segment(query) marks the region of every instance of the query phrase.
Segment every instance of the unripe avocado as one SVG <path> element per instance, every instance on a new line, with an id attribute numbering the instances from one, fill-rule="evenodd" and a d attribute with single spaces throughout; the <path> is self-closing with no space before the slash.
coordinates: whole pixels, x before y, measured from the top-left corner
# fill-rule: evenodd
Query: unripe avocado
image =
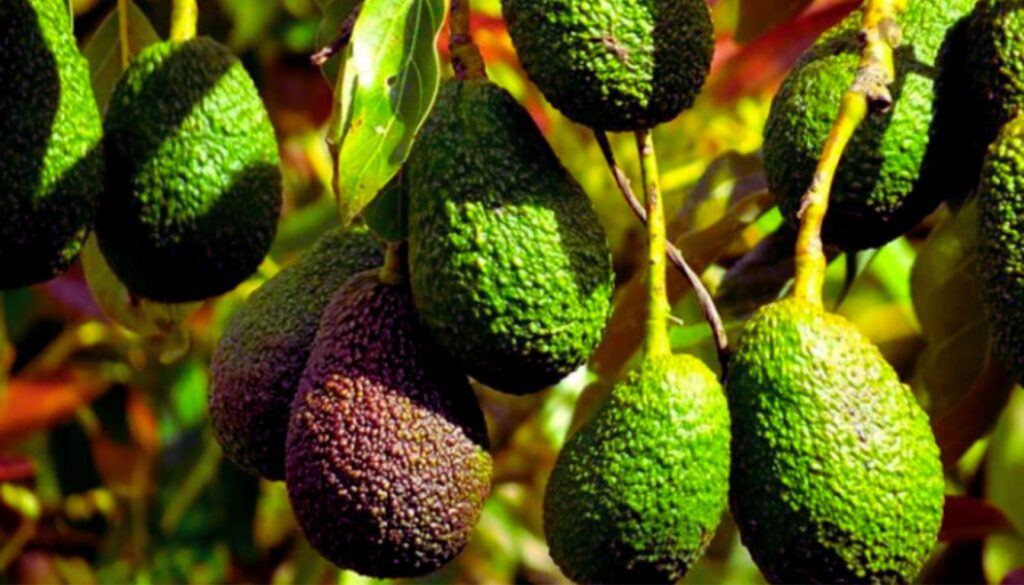
<path id="1" fill-rule="evenodd" d="M 0 209 L 4 217 L 0 235 L 0 289 L 11 289 L 45 281 L 65 271 L 80 253 L 92 222 L 95 197 L 103 189 L 102 126 L 85 59 L 78 53 L 66 2 L 59 0 L 3 0 L 0 4 L 0 106 Z"/>
<path id="2" fill-rule="evenodd" d="M 1024 0 L 979 0 L 970 22 L 970 44 L 971 80 L 975 94 L 981 98 L 977 111 L 964 112 L 965 117 L 982 119 L 990 138 L 994 138 L 1002 126 L 1014 118 L 1024 107 L 1024 45 L 1020 42 L 1024 31 Z"/>
<path id="3" fill-rule="evenodd" d="M 380 244 L 366 227 L 357 227 L 348 231 L 338 228 L 324 235 L 307 253 L 261 286 L 233 316 L 216 347 L 211 361 L 210 413 L 213 430 L 226 455 L 239 466 L 273 480 L 284 479 L 284 453 L 290 406 L 298 387 L 321 316 L 334 292 L 353 275 L 382 264 L 383 258 Z"/>
<path id="4" fill-rule="evenodd" d="M 823 235 L 827 242 L 852 251 L 882 246 L 915 226 L 949 194 L 950 178 L 957 166 L 949 161 L 951 147 L 960 141 L 955 124 L 935 122 L 958 116 L 963 118 L 964 112 L 938 108 L 936 85 L 944 66 L 938 57 L 952 59 L 942 48 L 957 37 L 958 26 L 966 21 L 975 0 L 947 0 L 939 2 L 910 2 L 897 19 L 902 28 L 902 44 L 894 51 L 896 77 L 891 89 L 894 102 L 889 112 L 871 114 L 855 133 L 838 167 Z M 858 36 L 862 16 L 858 11 L 828 32 L 803 56 L 774 99 L 764 133 L 764 157 L 768 183 L 788 221 L 796 227 L 803 195 L 810 187 L 826 141 L 839 112 L 843 93 L 850 88 L 858 69 L 863 45 Z"/>
<path id="5" fill-rule="evenodd" d="M 675 583 L 702 556 L 713 535 L 727 504 L 730 446 L 729 414 L 725 397 L 715 375 L 699 360 L 690 356 L 673 355 L 648 358 L 613 390 L 594 418 L 567 442 L 556 463 L 547 486 L 544 503 L 544 529 L 553 559 L 570 579 L 584 583 Z"/>
<path id="6" fill-rule="evenodd" d="M 408 174 L 410 187 L 409 246 L 412 290 L 421 316 L 447 353 L 459 360 L 469 375 L 500 390 L 513 393 L 533 392 L 555 383 L 585 363 L 600 340 L 610 310 L 613 281 L 610 252 L 598 217 L 582 188 L 564 168 L 528 114 L 505 90 L 486 80 L 450 81 L 443 84 L 436 104 L 409 159 Z"/>
<path id="7" fill-rule="evenodd" d="M 936 543 L 944 506 L 944 478 L 938 450 L 926 415 L 875 346 L 848 321 L 802 300 L 788 299 L 762 307 L 745 326 L 730 368 L 727 389 L 732 422 L 731 508 L 744 542 L 760 569 L 772 583 L 909 582 L 916 577 Z"/>
<path id="8" fill-rule="evenodd" d="M 466 378 L 436 349 L 419 320 L 407 285 L 383 284 L 374 270 L 356 276 L 337 291 L 325 311 L 292 410 L 286 449 L 286 481 L 292 506 L 302 531 L 316 550 L 338 566 L 374 577 L 412 577 L 430 573 L 454 558 L 466 544 L 489 494 L 492 466 L 484 417 Z"/>
<path id="9" fill-rule="evenodd" d="M 985 162 L 978 198 L 979 212 L 979 245 L 980 273 L 982 277 L 982 295 L 994 336 L 994 349 L 1001 361 L 1014 372 L 1018 380 L 1024 380 L 1024 187 L 1020 180 L 1024 170 L 1024 113 L 1007 124 L 991 147 Z"/>
<path id="10" fill-rule="evenodd" d="M 224 46 L 206 37 L 182 42 L 164 42 L 148 46 L 137 56 L 116 86 L 105 121 L 105 150 L 108 161 L 107 188 L 99 203 L 96 228 L 100 247 L 114 272 L 134 294 L 160 302 L 198 301 L 230 290 L 255 271 L 272 243 L 281 204 L 281 178 L 275 133 L 253 82 L 239 60 Z"/>
<path id="11" fill-rule="evenodd" d="M 514 46 L 527 73 L 556 108 L 575 122 L 600 130 L 623 131 L 647 129 L 672 119 L 693 104 L 709 73 L 714 49 L 713 26 L 707 0 L 503 0 L 503 11 Z"/>

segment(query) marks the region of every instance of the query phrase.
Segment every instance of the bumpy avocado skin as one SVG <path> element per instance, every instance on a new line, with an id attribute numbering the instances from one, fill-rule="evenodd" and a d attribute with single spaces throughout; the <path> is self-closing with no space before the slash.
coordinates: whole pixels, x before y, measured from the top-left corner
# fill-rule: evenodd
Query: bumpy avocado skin
<path id="1" fill-rule="evenodd" d="M 80 253 L 92 222 L 95 197 L 103 189 L 102 125 L 90 82 L 88 65 L 77 49 L 66 2 L 55 0 L 4 0 L 0 5 L 0 139 L 0 207 L 4 215 L 4 226 L 0 233 L 0 289 L 16 288 L 48 280 L 66 270 Z"/>
<path id="2" fill-rule="evenodd" d="M 713 26 L 707 0 L 503 0 L 503 11 L 511 37 L 524 68 L 551 103 L 570 119 L 592 128 L 610 131 L 628 131 L 650 128 L 674 118 L 693 103 L 709 72 L 714 49 Z"/>
<path id="3" fill-rule="evenodd" d="M 803 301 L 788 299 L 761 308 L 745 327 L 730 368 L 727 387 L 732 422 L 731 508 L 743 541 L 770 582 L 791 583 L 826 582 L 909 582 L 915 578 L 935 545 L 943 511 L 943 470 L 927 417 L 878 350 L 848 321 Z"/>
<path id="4" fill-rule="evenodd" d="M 1024 107 L 1024 48 L 1020 40 L 1024 32 L 1024 2 L 1017 0 L 979 0 L 970 23 L 970 58 L 974 93 L 981 99 L 977 112 L 964 112 L 970 116 L 980 116 L 984 121 L 983 125 L 990 138 L 994 138 L 1002 126 L 1014 118 Z"/>
<path id="5" fill-rule="evenodd" d="M 227 456 L 239 466 L 272 480 L 284 480 L 284 452 L 290 406 L 298 387 L 321 316 L 334 292 L 353 275 L 380 265 L 384 261 L 380 244 L 366 227 L 357 227 L 348 231 L 338 228 L 326 234 L 306 253 L 293 264 L 285 268 L 259 288 L 233 316 L 216 347 L 211 362 L 210 414 L 214 433 Z"/>
<path id="6" fill-rule="evenodd" d="M 727 504 L 730 451 L 730 422 L 725 395 L 714 374 L 698 359 L 683 355 L 648 359 L 623 382 L 616 386 L 594 418 L 565 444 L 548 482 L 544 503 L 544 528 L 553 559 L 570 579 L 584 583 L 674 583 L 683 577 L 691 565 L 702 556 L 713 535 Z"/>
<path id="7" fill-rule="evenodd" d="M 587 361 L 600 339 L 610 310 L 613 279 L 610 254 L 602 227 L 586 194 L 561 164 L 527 113 L 506 91 L 486 80 L 447 81 L 407 163 L 410 186 L 409 236 L 411 285 L 420 313 L 440 344 L 476 379 L 503 391 L 519 394 L 536 391 L 559 381 Z"/>
<path id="8" fill-rule="evenodd" d="M 286 481 L 292 506 L 302 530 L 315 549 L 337 565 L 370 576 L 388 578 L 421 576 L 437 569 L 455 557 L 468 541 L 489 492 L 492 466 L 485 423 L 480 407 L 465 377 L 436 348 L 418 319 L 408 286 L 381 284 L 376 271 L 357 275 L 337 292 L 325 311 L 292 410 L 286 449 Z"/>
<path id="9" fill-rule="evenodd" d="M 942 84 L 943 62 L 957 58 L 953 48 L 962 26 L 967 21 L 975 0 L 951 0 L 940 2 L 912 2 L 898 18 L 904 37 L 895 54 L 896 80 L 892 87 L 894 103 L 889 112 L 872 114 L 857 130 L 839 166 L 824 231 L 826 241 L 850 251 L 878 247 L 905 233 L 933 210 L 961 181 L 951 168 L 950 157 L 956 155 L 950 145 L 962 143 L 955 120 L 965 114 L 936 97 L 936 83 Z M 769 185 L 791 225 L 797 225 L 801 199 L 811 184 L 817 164 L 840 107 L 843 93 L 853 82 L 863 47 L 857 37 L 861 16 L 857 12 L 828 32 L 803 56 L 774 99 L 764 133 L 764 160 Z"/>
<path id="10" fill-rule="evenodd" d="M 1020 181 L 1024 168 L 1024 114 L 1007 124 L 991 147 L 985 162 L 979 194 L 979 244 L 980 272 L 982 276 L 982 295 L 994 334 L 994 348 L 1003 363 L 1012 369 L 1018 379 L 1024 380 L 1024 189 Z"/>
<path id="11" fill-rule="evenodd" d="M 267 113 L 253 83 L 239 60 L 224 46 L 206 37 L 182 42 L 166 42 L 148 46 L 134 60 L 115 88 L 105 123 L 105 150 L 108 161 L 107 189 L 100 199 L 96 228 L 100 246 L 114 272 L 134 294 L 157 301 L 180 302 L 199 300 L 229 291 L 256 270 L 272 243 L 281 204 L 281 178 L 276 138 Z"/>

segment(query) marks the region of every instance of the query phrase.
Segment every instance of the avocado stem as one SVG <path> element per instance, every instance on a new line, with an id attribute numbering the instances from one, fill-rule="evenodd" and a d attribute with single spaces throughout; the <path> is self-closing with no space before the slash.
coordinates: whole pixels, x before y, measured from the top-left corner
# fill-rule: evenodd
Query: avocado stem
<path id="1" fill-rule="evenodd" d="M 796 277 L 792 296 L 823 307 L 823 289 L 827 264 L 821 238 L 822 231 L 836 172 L 844 152 L 854 133 L 871 112 L 885 111 L 893 105 L 889 86 L 895 81 L 894 48 L 899 42 L 899 28 L 895 20 L 897 15 L 906 8 L 907 0 L 865 0 L 860 35 L 865 45 L 855 80 L 842 97 L 840 111 L 825 145 L 810 187 L 803 197 L 799 215 L 801 222 L 796 245 Z"/>
<path id="2" fill-rule="evenodd" d="M 198 17 L 198 9 L 196 0 L 172 0 L 170 36 L 170 40 L 180 42 L 189 40 L 196 37 Z"/>
<path id="3" fill-rule="evenodd" d="M 688 282 L 696 295 L 706 321 L 711 329 L 723 378 L 727 372 L 730 352 L 728 337 L 722 319 L 712 296 L 701 280 L 700 276 L 689 264 L 682 252 L 666 235 L 666 252 L 669 260 Z M 624 171 L 618 166 L 606 133 L 594 130 L 595 137 L 607 164 L 622 195 L 633 212 L 644 225 L 648 225 L 648 215 L 643 203 L 636 196 Z"/>
<path id="4" fill-rule="evenodd" d="M 386 250 L 384 264 L 380 270 L 379 279 L 382 283 L 390 285 L 399 285 L 406 281 L 407 277 L 407 247 L 405 242 L 388 242 Z"/>
<path id="5" fill-rule="evenodd" d="M 471 0 L 451 0 L 449 20 L 449 48 L 453 70 L 457 79 L 462 80 L 479 79 L 486 78 L 485 64 L 481 51 L 472 39 L 470 22 L 471 18 Z"/>
<path id="6" fill-rule="evenodd" d="M 129 19 L 128 4 L 128 0 L 118 0 L 117 4 L 118 26 L 121 71 L 126 70 L 130 64 L 132 58 L 130 40 L 128 25 Z"/>
<path id="7" fill-rule="evenodd" d="M 641 130 L 636 133 L 637 148 L 641 162 L 641 169 L 646 202 L 648 245 L 648 310 L 645 343 L 645 354 L 650 357 L 659 357 L 671 354 L 667 328 L 670 312 L 666 279 L 666 228 L 655 148 L 651 130 Z"/>

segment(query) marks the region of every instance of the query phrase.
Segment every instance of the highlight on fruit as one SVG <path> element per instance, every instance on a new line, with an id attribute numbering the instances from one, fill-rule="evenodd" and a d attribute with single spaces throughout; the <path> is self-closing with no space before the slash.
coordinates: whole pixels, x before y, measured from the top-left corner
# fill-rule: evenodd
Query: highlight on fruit
<path id="1" fill-rule="evenodd" d="M 0 0 L 0 397 L 0 581 L 14 583 L 594 583 L 1019 583 L 1024 576 L 1024 161 L 1024 2 L 1013 0 L 386 0 Z"/>

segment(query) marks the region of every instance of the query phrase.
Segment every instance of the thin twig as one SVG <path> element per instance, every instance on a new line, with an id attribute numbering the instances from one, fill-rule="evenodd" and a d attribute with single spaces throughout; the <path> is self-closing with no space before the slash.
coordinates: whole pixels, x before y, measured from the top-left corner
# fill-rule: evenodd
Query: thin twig
<path id="1" fill-rule="evenodd" d="M 351 39 L 355 24 L 362 8 L 362 1 L 354 6 L 351 12 L 342 23 L 339 28 L 338 35 L 331 44 L 322 48 L 309 57 L 311 62 L 314 66 L 322 66 L 328 61 L 347 47 Z"/>
<path id="2" fill-rule="evenodd" d="M 726 330 L 712 296 L 701 280 L 699 275 L 691 268 L 680 250 L 669 240 L 666 246 L 666 254 L 676 269 L 682 273 L 695 292 L 705 318 L 711 328 L 723 377 L 727 371 L 730 351 Z M 595 136 L 608 166 L 612 173 L 616 183 L 626 202 L 643 224 L 647 225 L 648 220 L 645 208 L 632 189 L 628 178 L 617 164 L 606 134 L 600 131 L 595 131 Z"/>
<path id="3" fill-rule="evenodd" d="M 796 278 L 794 284 L 794 296 L 820 306 L 827 263 L 821 239 L 822 226 L 828 210 L 831 191 L 837 169 L 844 152 L 854 133 L 870 112 L 887 110 L 893 104 L 889 86 L 895 81 L 894 48 L 899 42 L 900 31 L 895 19 L 896 15 L 905 8 L 907 0 L 867 0 L 864 8 L 860 38 L 865 44 L 855 81 L 842 97 L 841 109 L 826 143 L 811 185 L 802 200 L 800 213 L 801 223 L 796 246 Z"/>

